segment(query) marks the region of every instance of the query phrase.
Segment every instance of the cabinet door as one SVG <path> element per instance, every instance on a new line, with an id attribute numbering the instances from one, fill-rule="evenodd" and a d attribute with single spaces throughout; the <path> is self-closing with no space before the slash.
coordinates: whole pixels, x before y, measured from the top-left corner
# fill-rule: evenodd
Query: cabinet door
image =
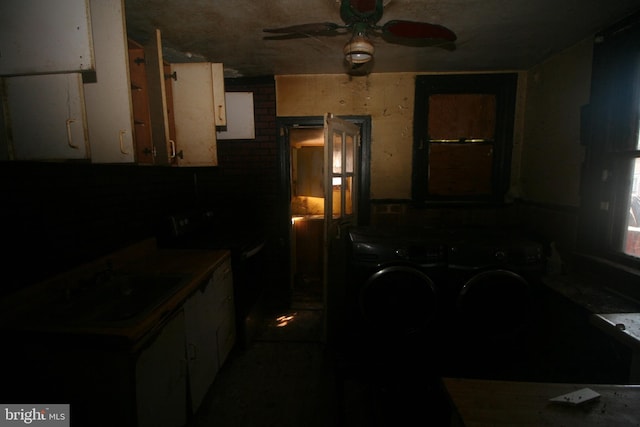
<path id="1" fill-rule="evenodd" d="M 235 306 L 232 269 L 230 258 L 214 272 L 214 291 L 213 300 L 215 304 L 212 309 L 215 317 L 218 358 L 220 366 L 224 363 L 234 344 L 236 335 L 235 320 Z"/>
<path id="2" fill-rule="evenodd" d="M 50 160 L 89 159 L 88 134 L 86 126 L 82 78 L 80 73 L 67 73 L 30 76 L 16 76 L 2 79 L 2 86 L 5 120 L 5 138 L 9 151 L 8 158 L 15 160 Z"/>
<path id="3" fill-rule="evenodd" d="M 172 64 L 172 71 L 176 72 L 177 79 L 172 81 L 172 86 L 176 135 L 176 149 L 177 164 L 181 166 L 217 166 L 217 152 L 216 131 L 214 118 L 215 110 L 213 95 L 213 84 L 211 63 L 202 63 L 186 63 Z"/>
<path id="4" fill-rule="evenodd" d="M 185 350 L 185 320 L 184 315 L 181 310 L 163 327 L 161 331 L 139 355 L 136 364 L 136 395 L 139 427 L 183 427 L 186 423 L 186 373 Z"/>
<path id="5" fill-rule="evenodd" d="M 0 2 L 0 75 L 16 75 L 81 71 L 94 69 L 88 0 L 59 0 L 53 1 L 31 0 L 10 1 L 6 0 Z"/>
<path id="6" fill-rule="evenodd" d="M 155 34 L 147 42 L 144 47 L 146 69 L 147 75 L 149 107 L 149 111 L 151 123 L 151 130 L 152 142 L 154 153 L 154 164 L 169 164 L 169 154 L 171 147 L 171 135 L 169 118 L 170 110 L 167 105 L 170 101 L 170 94 L 167 93 L 167 88 L 171 87 L 170 83 L 165 79 L 165 74 L 170 74 L 170 70 L 165 71 L 165 65 L 163 60 L 161 34 L 160 30 L 156 29 Z"/>
<path id="7" fill-rule="evenodd" d="M 92 163 L 125 163 L 134 161 L 134 151 L 132 127 L 132 115 L 128 66 L 126 32 L 123 14 L 123 0 L 91 0 L 91 17 L 96 67 L 96 81 L 84 85 L 85 101 Z"/>
<path id="8" fill-rule="evenodd" d="M 226 103 L 224 79 L 224 68 L 222 63 L 212 63 L 211 65 L 212 69 L 213 91 L 215 110 L 214 120 L 217 127 L 227 127 Z"/>
<path id="9" fill-rule="evenodd" d="M 176 137 L 175 122 L 173 98 L 171 79 L 175 80 L 176 75 L 172 73 L 171 64 L 164 62 L 163 66 L 165 82 L 166 103 L 165 107 L 167 112 L 168 126 L 169 133 L 168 138 L 167 154 L 170 164 L 177 165 L 177 157 L 171 153 L 175 153 L 175 145 Z"/>
<path id="10" fill-rule="evenodd" d="M 141 164 L 154 164 L 154 151 L 152 141 L 152 134 L 149 97 L 149 90 L 147 76 L 147 68 L 144 48 L 130 39 L 129 44 L 129 66 L 131 82 L 131 93 L 135 131 L 136 152 L 137 162 Z"/>
<path id="11" fill-rule="evenodd" d="M 216 377 L 219 367 L 216 333 L 217 329 L 216 324 L 214 279 L 213 278 L 195 292 L 186 302 L 184 306 L 187 343 L 187 356 L 192 407 L 194 414 L 199 407 L 208 389 Z"/>

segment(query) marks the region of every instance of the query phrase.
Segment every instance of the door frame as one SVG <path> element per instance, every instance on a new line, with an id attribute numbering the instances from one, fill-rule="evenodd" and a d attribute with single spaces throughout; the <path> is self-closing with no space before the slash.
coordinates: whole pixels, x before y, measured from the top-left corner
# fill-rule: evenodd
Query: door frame
<path id="1" fill-rule="evenodd" d="M 289 272 L 291 268 L 291 243 L 290 239 L 291 221 L 291 177 L 290 146 L 289 129 L 294 128 L 315 127 L 324 128 L 324 116 L 301 116 L 299 117 L 277 117 L 276 122 L 278 149 L 277 155 L 279 176 L 278 180 L 277 221 L 278 226 L 277 235 L 281 263 L 278 267 L 278 290 L 290 298 L 291 285 Z M 368 225 L 370 220 L 370 171 L 371 149 L 371 116 L 357 115 L 335 116 L 339 118 L 354 123 L 360 127 L 361 141 L 358 152 L 359 160 L 357 206 L 359 225 Z"/>

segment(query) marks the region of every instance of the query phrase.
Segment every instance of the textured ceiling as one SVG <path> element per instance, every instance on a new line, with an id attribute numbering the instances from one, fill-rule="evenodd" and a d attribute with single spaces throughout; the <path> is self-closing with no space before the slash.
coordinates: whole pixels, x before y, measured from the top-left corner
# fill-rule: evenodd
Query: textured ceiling
<path id="1" fill-rule="evenodd" d="M 639 0 L 387 0 L 383 16 L 379 24 L 395 19 L 430 22 L 448 27 L 458 36 L 454 50 L 432 47 L 413 47 L 388 43 L 380 38 L 372 37 L 376 51 L 370 72 L 422 72 L 512 70 L 527 69 L 552 55 L 592 35 L 599 30 L 640 9 Z M 125 0 L 127 25 L 130 37 L 144 44 L 156 27 L 161 30 L 166 60 L 172 62 L 207 61 L 224 63 L 226 77 L 245 77 L 288 74 L 329 74 L 346 72 L 341 49 L 350 37 L 346 34 L 332 37 L 308 37 L 284 40 L 265 40 L 263 29 L 315 22 L 333 22 L 341 24 L 338 0 Z"/>

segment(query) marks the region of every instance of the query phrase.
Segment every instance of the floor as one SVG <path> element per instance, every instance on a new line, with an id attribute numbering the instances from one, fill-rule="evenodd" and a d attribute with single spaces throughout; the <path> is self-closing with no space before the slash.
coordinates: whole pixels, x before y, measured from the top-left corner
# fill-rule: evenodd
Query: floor
<path id="1" fill-rule="evenodd" d="M 336 357 L 322 343 L 323 310 L 321 296 L 317 287 L 299 288 L 294 294 L 291 305 L 279 308 L 276 304 L 267 311 L 254 339 L 246 348 L 235 348 L 223 367 L 200 408 L 187 427 L 274 427 L 377 426 L 400 425 L 418 419 L 421 425 L 440 426 L 448 425 L 448 413 L 443 415 L 441 402 L 433 400 L 433 387 L 416 375 L 397 374 L 390 369 L 371 369 L 367 372 L 349 368 L 340 370 Z"/>

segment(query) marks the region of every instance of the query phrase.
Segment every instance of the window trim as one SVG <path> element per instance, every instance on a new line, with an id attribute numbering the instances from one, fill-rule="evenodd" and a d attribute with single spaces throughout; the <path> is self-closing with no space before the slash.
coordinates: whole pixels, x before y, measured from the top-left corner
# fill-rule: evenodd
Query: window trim
<path id="1" fill-rule="evenodd" d="M 630 168 L 622 163 L 626 160 L 640 156 L 640 152 L 637 148 L 640 112 L 640 14 L 631 16 L 596 35 L 594 41 L 591 93 L 590 104 L 582 110 L 583 127 L 581 131 L 582 143 L 587 147 L 581 183 L 581 201 L 577 245 L 584 254 L 601 258 L 629 268 L 640 269 L 640 259 L 626 254 L 622 248 L 629 205 L 628 195 L 631 189 L 629 180 Z"/>
<path id="2" fill-rule="evenodd" d="M 455 74 L 433 75 L 417 75 L 415 82 L 414 123 L 414 133 L 412 163 L 412 199 L 415 204 L 442 202 L 485 203 L 489 202 L 502 203 L 509 188 L 514 127 L 516 94 L 518 77 L 518 73 L 492 73 L 488 74 Z M 428 172 L 429 162 L 427 146 L 429 140 L 427 122 L 424 118 L 428 116 L 428 100 L 430 95 L 441 94 L 463 94 L 466 93 L 487 93 L 496 95 L 496 127 L 494 145 L 491 191 L 491 195 L 457 196 L 438 196 L 428 194 Z"/>

